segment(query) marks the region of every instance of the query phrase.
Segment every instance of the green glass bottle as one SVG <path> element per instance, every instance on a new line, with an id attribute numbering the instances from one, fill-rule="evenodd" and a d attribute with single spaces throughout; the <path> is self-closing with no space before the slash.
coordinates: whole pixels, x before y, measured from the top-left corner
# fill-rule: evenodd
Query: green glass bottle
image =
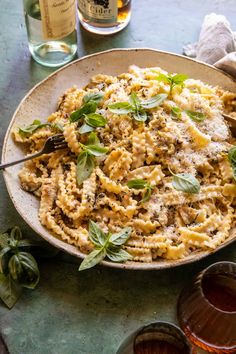
<path id="1" fill-rule="evenodd" d="M 77 52 L 76 9 L 77 0 L 24 0 L 24 7 L 25 19 L 28 36 L 29 49 L 33 58 L 40 64 L 51 67 L 58 67 L 67 63 L 73 59 Z"/>

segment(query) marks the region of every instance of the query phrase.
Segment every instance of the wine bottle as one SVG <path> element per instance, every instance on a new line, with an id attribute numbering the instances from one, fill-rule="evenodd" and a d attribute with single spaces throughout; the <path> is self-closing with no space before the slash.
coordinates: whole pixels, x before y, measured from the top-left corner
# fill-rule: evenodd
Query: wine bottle
<path id="1" fill-rule="evenodd" d="M 70 61 L 76 55 L 77 49 L 76 13 L 76 0 L 24 0 L 24 6 L 25 20 L 27 29 L 29 49 L 33 58 L 40 64 L 51 67 L 58 67 Z"/>
<path id="2" fill-rule="evenodd" d="M 131 14 L 131 0 L 78 0 L 78 7 L 79 19 L 81 24 L 84 28 L 90 32 L 98 34 L 107 35 L 115 33 L 120 31 L 127 26 L 130 20 Z"/>

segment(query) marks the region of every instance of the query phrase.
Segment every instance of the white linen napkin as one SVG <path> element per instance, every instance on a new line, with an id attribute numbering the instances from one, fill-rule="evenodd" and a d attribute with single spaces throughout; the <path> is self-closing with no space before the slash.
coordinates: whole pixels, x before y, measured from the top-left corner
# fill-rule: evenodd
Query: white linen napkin
<path id="1" fill-rule="evenodd" d="M 230 74 L 236 78 L 236 32 L 233 32 L 230 27 L 230 24 L 226 18 L 222 15 L 218 15 L 214 13 L 205 16 L 202 26 L 198 42 L 188 45 L 183 48 L 183 53 L 187 56 L 195 58 L 199 60 L 213 65 L 220 69 L 221 69 Z"/>

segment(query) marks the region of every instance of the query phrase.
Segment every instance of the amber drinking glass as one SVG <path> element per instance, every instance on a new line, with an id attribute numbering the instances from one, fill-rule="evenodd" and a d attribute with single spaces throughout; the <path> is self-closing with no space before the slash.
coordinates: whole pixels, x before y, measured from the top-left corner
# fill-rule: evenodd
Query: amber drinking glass
<path id="1" fill-rule="evenodd" d="M 165 322 L 156 322 L 145 326 L 132 333 L 121 345 L 116 354 L 193 354 L 195 353 L 192 348 L 183 332 L 179 328 L 172 324 Z"/>
<path id="2" fill-rule="evenodd" d="M 230 262 L 220 262 L 212 265 L 207 268 L 198 275 L 188 287 L 183 290 L 179 298 L 178 305 L 178 317 L 180 325 L 183 330 L 193 343 L 209 352 L 221 354 L 226 353 L 236 353 L 236 263 Z"/>

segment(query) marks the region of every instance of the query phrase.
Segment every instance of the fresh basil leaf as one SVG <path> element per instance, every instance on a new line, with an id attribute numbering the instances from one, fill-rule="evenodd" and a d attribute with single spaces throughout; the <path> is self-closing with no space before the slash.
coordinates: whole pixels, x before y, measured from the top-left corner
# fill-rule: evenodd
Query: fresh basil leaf
<path id="1" fill-rule="evenodd" d="M 89 238 L 91 242 L 95 244 L 95 245 L 99 247 L 104 246 L 104 245 L 106 242 L 106 236 L 105 234 L 97 224 L 91 220 L 89 220 Z"/>
<path id="2" fill-rule="evenodd" d="M 186 113 L 193 121 L 200 122 L 206 119 L 206 117 L 203 113 L 195 111 L 187 110 L 185 110 Z"/>
<path id="3" fill-rule="evenodd" d="M 82 134 L 88 133 L 94 131 L 94 128 L 91 126 L 85 123 L 79 128 L 79 133 Z"/>
<path id="4" fill-rule="evenodd" d="M 99 92 L 94 92 L 96 93 L 90 93 L 86 94 L 83 98 L 83 102 L 86 103 L 90 102 L 88 101 L 93 101 L 97 103 L 97 104 L 102 100 L 104 95 L 103 94 Z"/>
<path id="5" fill-rule="evenodd" d="M 147 113 L 143 110 L 137 110 L 133 112 L 133 118 L 138 121 L 141 122 L 145 122 L 147 119 Z"/>
<path id="6" fill-rule="evenodd" d="M 99 137 L 98 139 L 96 132 L 95 134 L 95 132 L 91 132 L 89 135 L 88 140 L 88 145 L 99 145 L 100 143 Z"/>
<path id="7" fill-rule="evenodd" d="M 5 233 L 0 234 L 0 248 L 3 248 L 7 246 L 8 244 L 8 237 L 9 237 L 8 233 L 4 232 Z"/>
<path id="8" fill-rule="evenodd" d="M 129 98 L 130 104 L 136 109 L 138 109 L 141 101 L 140 100 L 135 92 L 131 92 L 131 94 Z"/>
<path id="9" fill-rule="evenodd" d="M 111 112 L 119 115 L 126 114 L 127 114 L 134 111 L 134 107 L 128 102 L 116 102 L 118 103 L 110 104 L 108 107 L 108 108 Z"/>
<path id="10" fill-rule="evenodd" d="M 70 116 L 70 120 L 71 122 L 75 122 L 81 119 L 84 115 L 92 113 L 95 113 L 97 107 L 97 103 L 93 101 L 90 101 L 85 104 L 79 109 L 78 110 L 73 112 Z"/>
<path id="11" fill-rule="evenodd" d="M 109 149 L 98 145 L 86 145 L 86 150 L 88 154 L 98 157 L 103 155 L 107 153 Z"/>
<path id="12" fill-rule="evenodd" d="M 169 76 L 161 73 L 158 73 L 158 75 L 155 79 L 158 81 L 163 82 L 169 84 L 170 82 L 171 81 Z"/>
<path id="13" fill-rule="evenodd" d="M 101 115 L 96 113 L 91 113 L 85 116 L 85 122 L 89 125 L 93 127 L 102 127 L 106 125 L 108 120 Z"/>
<path id="14" fill-rule="evenodd" d="M 107 249 L 107 257 L 113 262 L 125 262 L 132 259 L 133 257 L 126 251 L 120 248 L 119 248 L 116 250 Z"/>
<path id="15" fill-rule="evenodd" d="M 177 74 L 173 76 L 172 75 L 172 79 L 174 83 L 174 84 L 178 85 L 182 85 L 184 81 L 188 79 L 188 76 L 184 74 Z"/>
<path id="16" fill-rule="evenodd" d="M 176 106 L 177 107 L 172 107 L 171 110 L 172 117 L 173 116 L 178 119 L 182 118 L 181 117 L 181 110 L 180 108 Z"/>
<path id="17" fill-rule="evenodd" d="M 106 250 L 103 248 L 93 251 L 87 256 L 85 258 L 82 262 L 79 268 L 79 272 L 80 271 L 91 268 L 92 267 L 101 262 L 106 256 Z"/>
<path id="18" fill-rule="evenodd" d="M 11 278 L 10 274 L 9 273 L 6 277 L 5 275 L 0 273 L 0 298 L 10 310 L 15 304 L 19 298 L 22 292 L 22 287 L 16 282 Z"/>
<path id="19" fill-rule="evenodd" d="M 7 246 L 2 249 L 1 248 L 0 255 L 0 273 L 2 273 L 7 274 L 8 266 L 8 262 L 10 258 L 11 254 L 11 248 L 8 246 Z"/>
<path id="20" fill-rule="evenodd" d="M 236 146 L 232 148 L 231 148 L 228 153 L 228 158 L 232 168 L 233 174 L 233 176 L 236 182 Z"/>
<path id="21" fill-rule="evenodd" d="M 135 180 L 130 180 L 127 184 L 129 188 L 138 189 L 142 189 L 146 188 L 147 182 L 145 180 L 141 179 L 133 179 Z"/>
<path id="22" fill-rule="evenodd" d="M 190 174 L 183 173 L 181 174 L 174 174 L 172 184 L 175 189 L 179 191 L 182 191 L 186 193 L 195 194 L 199 193 L 200 189 L 200 184 L 198 180 L 192 175 Z"/>
<path id="23" fill-rule="evenodd" d="M 8 266 L 9 268 L 9 272 L 13 280 L 17 281 L 20 285 L 27 288 L 34 289 L 38 283 L 39 281 L 39 271 L 37 263 L 33 256 L 30 253 L 26 252 L 18 252 L 18 253 L 14 255 L 10 258 Z"/>
<path id="24" fill-rule="evenodd" d="M 77 161 L 77 165 L 76 176 L 78 185 L 81 185 L 83 181 L 87 179 L 91 174 L 94 168 L 94 161 L 93 157 L 89 155 L 86 151 L 82 151 L 78 157 Z"/>
<path id="25" fill-rule="evenodd" d="M 142 202 L 146 202 L 150 199 L 152 191 L 152 187 L 148 184 L 146 188 L 146 190 L 141 201 Z"/>
<path id="26" fill-rule="evenodd" d="M 139 104 L 145 109 L 151 109 L 161 105 L 161 104 L 168 96 L 169 95 L 163 93 L 152 97 L 151 99 L 143 101 Z"/>
<path id="27" fill-rule="evenodd" d="M 132 229 L 130 227 L 126 227 L 119 232 L 111 235 L 110 239 L 109 237 L 109 242 L 116 246 L 120 246 L 126 243 L 126 242 L 130 236 Z"/>
<path id="28" fill-rule="evenodd" d="M 17 246 L 19 248 L 32 247 L 37 246 L 37 247 L 42 245 L 42 242 L 41 241 L 31 240 L 29 239 L 26 239 L 18 241 Z"/>
<path id="29" fill-rule="evenodd" d="M 17 240 L 18 241 L 22 239 L 22 234 L 20 228 L 17 226 L 16 226 L 12 228 L 10 234 L 10 238 L 14 240 Z"/>
<path id="30" fill-rule="evenodd" d="M 19 128 L 19 133 L 24 135 L 28 135 L 32 134 L 38 129 L 42 128 L 46 126 L 50 126 L 52 124 L 48 123 L 44 123 L 42 124 L 40 120 L 34 120 L 33 123 L 28 126 L 27 126 L 24 128 Z"/>
<path id="31" fill-rule="evenodd" d="M 63 132 L 64 130 L 64 128 L 62 124 L 60 123 L 54 123 L 53 125 L 52 123 L 52 128 L 60 132 Z"/>

